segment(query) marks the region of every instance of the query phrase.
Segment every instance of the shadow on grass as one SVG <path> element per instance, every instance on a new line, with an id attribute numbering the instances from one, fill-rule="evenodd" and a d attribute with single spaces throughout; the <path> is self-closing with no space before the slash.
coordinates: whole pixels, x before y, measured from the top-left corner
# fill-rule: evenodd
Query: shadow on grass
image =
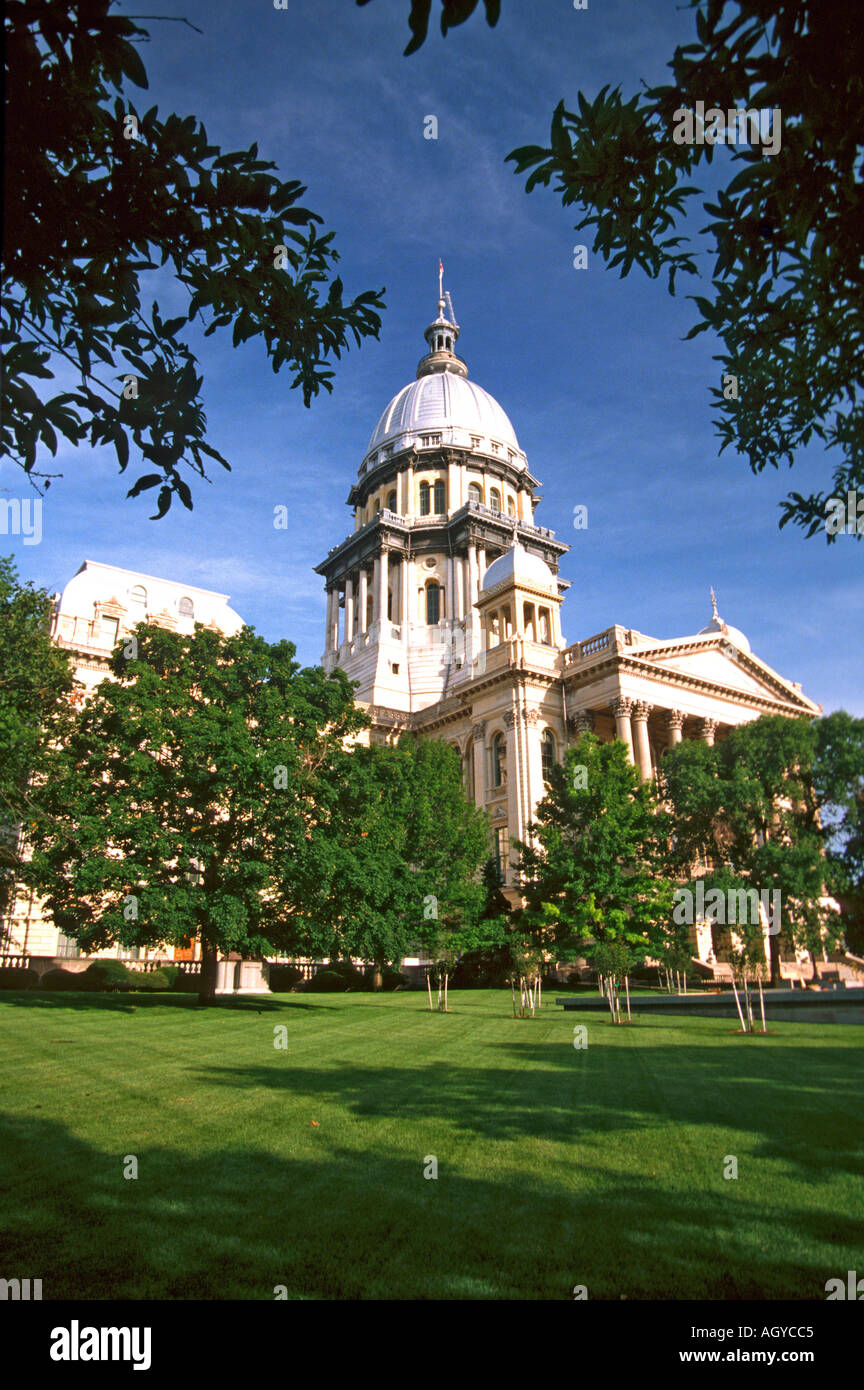
<path id="1" fill-rule="evenodd" d="M 281 1067 L 232 1064 L 189 1068 L 204 1084 L 241 1089 L 260 1087 L 294 1099 L 300 1097 L 335 1103 L 358 1117 L 388 1117 L 402 1121 L 441 1120 L 458 1133 L 493 1140 L 536 1139 L 597 1147 L 605 1134 L 686 1125 L 750 1134 L 759 1144 L 752 1156 L 780 1158 L 816 1184 L 842 1171 L 864 1176 L 864 1120 L 861 1109 L 860 1055 L 855 1048 L 794 1046 L 791 1042 L 770 1051 L 728 1043 L 680 1041 L 677 1034 L 646 1047 L 593 1047 L 583 1051 L 558 1043 L 523 1041 L 489 1044 L 514 1056 L 514 1066 L 466 1067 L 450 1060 L 416 1065 L 357 1065 Z"/>
<path id="2" fill-rule="evenodd" d="M 44 1299 L 272 1299 L 276 1285 L 285 1285 L 292 1299 L 571 1299 L 574 1284 L 587 1284 L 590 1298 L 823 1299 L 825 1280 L 846 1271 L 852 1244 L 864 1236 L 864 1224 L 813 1206 L 793 1217 L 801 1254 L 778 1256 L 773 1236 L 791 1217 L 770 1200 L 753 1200 L 725 1191 L 678 1191 L 635 1174 L 617 1179 L 589 1169 L 579 1184 L 512 1173 L 465 1177 L 442 1159 L 437 1180 L 424 1180 L 425 1152 L 387 1151 L 379 1143 L 358 1154 L 315 1130 L 314 1152 L 293 1156 L 238 1144 L 194 1155 L 172 1147 L 137 1144 L 130 1133 L 126 1147 L 138 1157 L 139 1179 L 123 1180 L 123 1153 L 97 1150 L 54 1122 L 28 1118 L 0 1120 L 0 1188 L 5 1206 L 4 1277 L 42 1278 Z"/>
<path id="3" fill-rule="evenodd" d="M 28 990 L 0 992 L 0 1006 L 5 1004 L 37 1010 L 44 1008 L 54 1009 L 65 1008 L 81 1012 L 131 1012 L 135 1010 L 162 1007 L 183 1009 L 205 1017 L 216 1011 L 260 1013 L 278 1012 L 287 1009 L 311 1010 L 332 1009 L 337 1006 L 308 1002 L 301 998 L 275 998 L 267 995 L 246 997 L 218 996 L 212 1004 L 205 1006 L 200 1005 L 196 994 L 179 992 L 136 992 L 128 993 L 110 992 Z"/>

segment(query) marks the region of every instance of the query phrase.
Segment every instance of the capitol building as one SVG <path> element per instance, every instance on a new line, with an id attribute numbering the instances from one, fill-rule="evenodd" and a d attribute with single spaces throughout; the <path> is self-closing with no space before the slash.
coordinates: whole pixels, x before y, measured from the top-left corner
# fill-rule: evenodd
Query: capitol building
<path id="1" fill-rule="evenodd" d="M 573 642 L 563 636 L 565 582 L 558 571 L 568 546 L 535 521 L 538 484 L 503 406 L 474 381 L 456 347 L 461 332 L 439 281 L 438 315 L 425 331 L 427 349 L 412 380 L 393 396 L 375 426 L 348 497 L 353 523 L 350 532 L 316 568 L 327 594 L 323 667 L 342 670 L 356 685 L 356 699 L 371 717 L 370 739 L 391 743 L 408 730 L 444 740 L 459 753 L 466 792 L 487 814 L 502 887 L 513 904 L 521 901 L 513 840 L 526 840 L 551 767 L 586 729 L 604 740 L 621 739 L 644 780 L 653 777 L 665 750 L 683 739 L 720 740 L 736 725 L 764 714 L 815 717 L 822 709 L 756 655 L 744 634 L 714 611 L 707 624 L 689 635 L 655 638 L 619 623 Z M 81 700 L 107 675 L 110 652 L 141 619 L 189 633 L 197 622 L 230 636 L 243 626 L 226 595 L 87 560 L 55 601 L 53 639 L 71 651 Z M 4 928 L 5 950 L 54 959 L 80 957 L 76 945 L 60 937 L 35 894 L 20 891 Z M 237 959 L 220 963 L 220 992 L 266 987 L 258 964 Z M 695 923 L 692 947 L 695 959 L 712 965 L 716 957 L 709 924 Z M 98 954 L 150 959 L 166 952 L 112 948 Z M 196 942 L 173 950 L 174 959 L 197 959 Z"/>
<path id="2" fill-rule="evenodd" d="M 569 547 L 535 521 L 538 485 L 510 420 L 499 402 L 472 379 L 456 348 L 460 332 L 448 296 L 442 294 L 414 380 L 397 392 L 378 419 L 349 495 L 354 529 L 317 567 L 327 590 L 324 667 L 340 667 L 357 685 L 357 698 L 371 716 L 373 739 L 392 740 L 407 729 L 446 740 L 460 754 L 466 791 L 489 816 L 501 879 L 512 901 L 519 899 L 511 840 L 526 840 L 549 767 L 585 729 L 605 740 L 621 738 L 643 779 L 653 776 L 665 749 L 685 738 L 719 741 L 734 726 L 763 714 L 816 717 L 822 709 L 754 654 L 746 635 L 720 618 L 712 596 L 713 616 L 697 633 L 657 638 L 618 624 L 574 642 L 563 637 L 565 582 L 559 576 L 559 563 Z M 694 950 L 705 960 L 711 953 L 710 928 L 697 928 Z"/>

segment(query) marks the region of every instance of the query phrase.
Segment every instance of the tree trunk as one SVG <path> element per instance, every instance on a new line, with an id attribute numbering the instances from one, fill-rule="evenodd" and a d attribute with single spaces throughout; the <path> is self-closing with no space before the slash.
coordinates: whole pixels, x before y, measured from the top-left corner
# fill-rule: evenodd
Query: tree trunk
<path id="1" fill-rule="evenodd" d="M 198 1002 L 202 1005 L 211 1005 L 215 1003 L 216 988 L 218 981 L 218 955 L 216 947 L 206 943 L 202 943 L 202 964 Z"/>
<path id="2" fill-rule="evenodd" d="M 427 986 L 430 1011 L 434 1011 L 433 1006 L 431 987 L 431 972 L 427 971 Z"/>
<path id="3" fill-rule="evenodd" d="M 778 987 L 780 983 L 780 963 L 779 940 L 779 933 L 768 935 L 769 951 L 769 958 L 770 974 L 769 981 L 770 987 Z"/>
<path id="4" fill-rule="evenodd" d="M 746 1026 L 743 1013 L 741 1008 L 733 971 L 732 976 L 732 982 L 733 992 L 735 996 L 735 1001 L 742 1027 L 742 1032 L 746 1032 L 748 1031 Z"/>
<path id="5" fill-rule="evenodd" d="M 378 992 L 383 988 L 383 981 L 382 968 L 379 962 L 374 965 L 373 978 L 373 991 Z"/>

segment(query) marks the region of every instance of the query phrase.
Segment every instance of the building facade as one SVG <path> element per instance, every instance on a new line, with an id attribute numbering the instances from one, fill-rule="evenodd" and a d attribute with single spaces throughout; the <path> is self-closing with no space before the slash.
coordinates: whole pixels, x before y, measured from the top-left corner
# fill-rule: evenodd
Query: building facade
<path id="1" fill-rule="evenodd" d="M 197 622 L 229 637 L 241 629 L 244 620 L 229 607 L 227 595 L 87 559 L 55 600 L 51 623 L 52 640 L 72 654 L 74 675 L 80 687 L 73 696 L 76 703 L 83 703 L 103 679 L 110 678 L 109 658 L 118 643 L 130 638 L 133 628 L 142 620 L 181 633 L 192 633 Z M 201 949 L 194 941 L 183 947 L 126 949 L 116 946 L 83 956 L 76 942 L 59 932 L 35 892 L 18 886 L 8 922 L 3 923 L 3 955 L 26 960 L 41 971 L 58 964 L 70 969 L 83 969 L 95 958 L 115 958 L 147 964 L 155 960 L 196 961 Z M 257 962 L 226 961 L 220 964 L 222 989 L 262 987 L 261 970 Z"/>
<path id="2" fill-rule="evenodd" d="M 557 571 L 568 546 L 535 521 L 538 485 L 507 415 L 491 395 L 469 379 L 467 366 L 455 350 L 460 331 L 447 296 L 440 297 L 437 316 L 424 333 L 428 348 L 412 380 L 389 401 L 373 432 L 349 496 L 354 529 L 316 568 L 324 580 L 327 599 L 324 666 L 341 668 L 357 685 L 357 698 L 372 716 L 371 738 L 389 741 L 408 729 L 447 740 L 461 757 L 466 789 L 490 817 L 495 854 L 506 892 L 514 903 L 520 897 L 511 841 L 526 840 L 549 766 L 583 730 L 590 729 L 602 740 L 621 738 L 643 779 L 653 776 L 665 749 L 685 738 L 720 740 L 737 724 L 767 714 L 816 716 L 821 708 L 753 653 L 745 635 L 720 617 L 712 594 L 713 616 L 698 632 L 675 638 L 656 638 L 617 624 L 577 642 L 568 642 L 562 634 L 562 602 L 567 586 Z M 696 927 L 693 951 L 704 962 L 714 959 L 709 927 Z"/>

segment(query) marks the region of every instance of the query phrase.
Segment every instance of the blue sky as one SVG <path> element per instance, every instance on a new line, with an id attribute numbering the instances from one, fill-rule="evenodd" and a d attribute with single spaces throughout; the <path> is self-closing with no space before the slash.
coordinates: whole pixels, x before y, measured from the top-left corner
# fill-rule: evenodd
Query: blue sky
<path id="1" fill-rule="evenodd" d="M 566 0 L 503 1 L 502 20 L 490 31 L 480 12 L 443 39 L 434 20 L 424 48 L 406 59 L 408 0 L 375 0 L 362 10 L 350 0 L 289 0 L 288 10 L 275 10 L 269 0 L 159 0 L 158 13 L 188 17 L 203 34 L 176 23 L 147 21 L 153 41 L 143 51 L 151 85 L 142 105 L 200 117 L 213 142 L 235 150 L 257 140 L 262 155 L 309 186 L 304 200 L 336 231 L 346 294 L 386 286 L 383 334 L 336 364 L 335 392 L 306 408 L 254 342 L 233 351 L 229 335 L 200 340 L 210 438 L 234 468 L 194 487 L 194 513 L 177 506 L 160 522 L 150 522 L 147 497 L 130 501 L 111 454 L 68 450 L 59 457 L 63 474 L 44 500 L 42 544 L 2 537 L 24 576 L 55 590 L 90 558 L 228 592 L 237 611 L 268 638 L 290 637 L 304 662 L 317 663 L 323 647 L 324 594 L 313 567 L 352 527 L 345 499 L 377 418 L 393 394 L 412 379 L 435 308 L 439 254 L 462 330 L 460 348 L 473 378 L 500 400 L 543 487 L 536 519 L 574 546 L 560 567 L 571 584 L 562 615 L 565 637 L 575 642 L 616 622 L 662 638 L 694 632 L 710 618 L 709 586 L 716 586 L 721 615 L 748 634 L 755 653 L 825 706 L 864 714 L 862 546 L 845 536 L 832 546 L 777 525 L 777 505 L 790 486 L 805 492 L 829 471 L 816 450 L 792 471 L 753 478 L 743 460 L 717 453 L 707 390 L 719 380 L 709 334 L 683 343 L 695 306 L 635 272 L 623 282 L 592 256 L 584 272 L 572 266 L 575 219 L 548 190 L 527 194 L 503 156 L 520 143 L 544 143 L 556 101 L 619 83 L 626 94 L 660 79 L 676 42 L 688 42 L 692 18 L 673 0 L 595 0 L 579 12 Z M 152 285 L 163 312 L 180 304 L 167 277 Z M 285 503 L 292 519 L 289 531 L 273 529 L 273 507 Z M 5 464 L 1 487 L 23 496 L 20 480 Z M 575 505 L 588 506 L 588 530 L 572 529 Z M 438 117 L 438 140 L 423 139 L 424 116 Z"/>

